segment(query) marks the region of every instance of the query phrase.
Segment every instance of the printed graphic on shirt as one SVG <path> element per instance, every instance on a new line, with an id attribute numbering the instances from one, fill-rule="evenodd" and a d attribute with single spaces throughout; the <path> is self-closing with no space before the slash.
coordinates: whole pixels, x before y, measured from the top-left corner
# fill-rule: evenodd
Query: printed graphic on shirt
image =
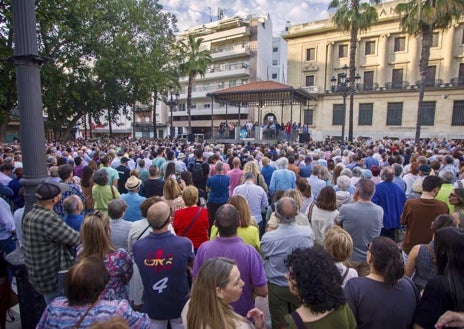
<path id="1" fill-rule="evenodd" d="M 164 253 L 163 249 L 157 249 L 154 253 L 150 252 L 144 260 L 144 265 L 149 267 L 153 267 L 153 271 L 156 272 L 160 272 L 164 271 L 169 270 L 173 267 L 173 261 L 174 257 L 172 254 L 168 254 Z"/>

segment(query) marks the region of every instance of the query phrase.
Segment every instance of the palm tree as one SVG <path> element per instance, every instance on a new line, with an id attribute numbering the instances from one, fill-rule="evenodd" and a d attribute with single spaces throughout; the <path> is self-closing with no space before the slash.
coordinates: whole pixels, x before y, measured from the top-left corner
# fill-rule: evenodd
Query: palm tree
<path id="1" fill-rule="evenodd" d="M 196 38 L 190 33 L 186 42 L 182 42 L 181 47 L 184 56 L 184 60 L 180 67 L 181 74 L 188 76 L 187 103 L 188 125 L 188 132 L 191 133 L 191 118 L 192 96 L 192 89 L 193 83 L 197 75 L 204 77 L 207 71 L 208 65 L 212 63 L 212 59 L 208 50 L 201 50 L 202 38 Z"/>
<path id="2" fill-rule="evenodd" d="M 346 31 L 350 31 L 349 73 L 349 87 L 350 92 L 349 107 L 349 121 L 348 138 L 351 142 L 353 139 L 353 114 L 354 102 L 353 102 L 355 83 L 356 61 L 357 42 L 358 32 L 367 30 L 378 21 L 378 14 L 374 5 L 379 4 L 382 0 L 370 0 L 367 2 L 363 2 L 360 0 L 332 0 L 329 5 L 328 9 L 337 9 L 332 19 L 336 26 Z"/>
<path id="3" fill-rule="evenodd" d="M 421 55 L 419 63 L 420 78 L 418 108 L 416 122 L 415 141 L 418 144 L 420 140 L 421 120 L 421 112 L 423 103 L 425 88 L 426 77 L 428 69 L 428 65 L 430 56 L 430 51 L 433 41 L 433 31 L 437 29 L 443 29 L 449 27 L 455 20 L 459 19 L 464 12 L 464 0 L 411 0 L 404 3 L 399 3 L 395 8 L 396 12 L 400 14 L 400 24 L 403 30 L 408 33 L 422 36 L 421 49 Z"/>

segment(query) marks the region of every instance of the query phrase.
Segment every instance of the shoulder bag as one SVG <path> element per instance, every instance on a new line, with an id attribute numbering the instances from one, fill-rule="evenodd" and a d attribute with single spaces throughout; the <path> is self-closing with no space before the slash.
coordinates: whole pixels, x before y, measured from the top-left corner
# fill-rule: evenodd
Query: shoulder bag
<path id="1" fill-rule="evenodd" d="M 198 218 L 200 213 L 202 209 L 201 207 L 198 207 L 198 210 L 196 214 L 190 223 L 187 227 L 185 230 L 184 228 L 184 230 L 180 236 L 185 236 L 186 234 L 191 228 Z"/>

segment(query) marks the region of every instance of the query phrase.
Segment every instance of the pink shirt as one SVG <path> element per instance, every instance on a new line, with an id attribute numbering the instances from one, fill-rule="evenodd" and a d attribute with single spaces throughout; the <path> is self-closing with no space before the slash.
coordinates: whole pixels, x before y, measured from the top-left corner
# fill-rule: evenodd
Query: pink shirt
<path id="1" fill-rule="evenodd" d="M 242 170 L 234 168 L 234 169 L 228 171 L 227 174 L 230 178 L 229 189 L 229 194 L 230 198 L 233 194 L 233 191 L 236 186 L 240 185 L 241 178 L 243 174 Z"/>

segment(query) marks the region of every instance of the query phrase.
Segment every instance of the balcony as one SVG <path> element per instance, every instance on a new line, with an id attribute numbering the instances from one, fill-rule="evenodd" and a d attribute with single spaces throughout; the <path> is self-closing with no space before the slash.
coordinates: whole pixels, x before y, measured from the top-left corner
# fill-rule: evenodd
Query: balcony
<path id="1" fill-rule="evenodd" d="M 236 44 L 218 47 L 213 48 L 210 50 L 211 56 L 213 60 L 221 59 L 222 60 L 234 58 L 244 56 L 248 56 L 250 55 L 250 51 L 249 47 L 247 43 L 243 43 L 239 44 Z"/>
<path id="2" fill-rule="evenodd" d="M 378 83 L 374 83 L 370 84 L 359 84 L 358 86 L 358 90 L 363 92 L 364 91 L 374 91 L 378 90 L 379 86 Z"/>
<path id="3" fill-rule="evenodd" d="M 242 26 L 240 27 L 234 28 L 209 34 L 202 36 L 203 40 L 203 42 L 209 42 L 207 41 L 216 42 L 227 40 L 230 40 L 234 38 L 238 38 L 250 35 L 250 28 L 246 26 Z"/>
<path id="4" fill-rule="evenodd" d="M 409 86 L 409 82 L 407 81 L 396 81 L 392 82 L 388 82 L 385 84 L 385 88 L 388 90 L 398 90 L 407 89 Z"/>
<path id="5" fill-rule="evenodd" d="M 241 85 L 245 84 L 243 83 L 237 83 L 233 85 L 228 84 L 224 83 L 218 83 L 220 84 L 202 85 L 194 85 L 192 89 L 192 98 L 199 98 L 206 97 L 207 93 L 211 92 Z M 187 87 L 183 87 L 180 91 L 180 99 L 184 99 L 187 98 Z"/>
<path id="6" fill-rule="evenodd" d="M 196 77 L 196 81 L 211 80 L 215 79 L 228 78 L 242 76 L 250 76 L 250 71 L 248 63 L 242 62 L 236 62 L 234 63 L 229 63 L 219 64 L 209 67 L 204 77 L 198 76 Z M 186 76 L 180 79 L 180 83 L 184 83 L 188 82 L 188 77 Z"/>
<path id="7" fill-rule="evenodd" d="M 315 85 L 311 86 L 307 86 L 301 87 L 301 89 L 311 94 L 315 94 L 319 93 L 319 87 Z"/>
<path id="8" fill-rule="evenodd" d="M 456 77 L 451 79 L 451 86 L 457 87 L 460 86 L 458 87 L 463 87 L 464 85 L 464 77 Z"/>
<path id="9" fill-rule="evenodd" d="M 426 81 L 425 80 L 424 87 L 427 88 L 437 88 L 442 86 L 443 84 L 443 80 L 441 79 L 436 79 L 438 80 Z M 421 83 L 421 80 L 416 80 L 416 84 L 418 87 Z"/>

